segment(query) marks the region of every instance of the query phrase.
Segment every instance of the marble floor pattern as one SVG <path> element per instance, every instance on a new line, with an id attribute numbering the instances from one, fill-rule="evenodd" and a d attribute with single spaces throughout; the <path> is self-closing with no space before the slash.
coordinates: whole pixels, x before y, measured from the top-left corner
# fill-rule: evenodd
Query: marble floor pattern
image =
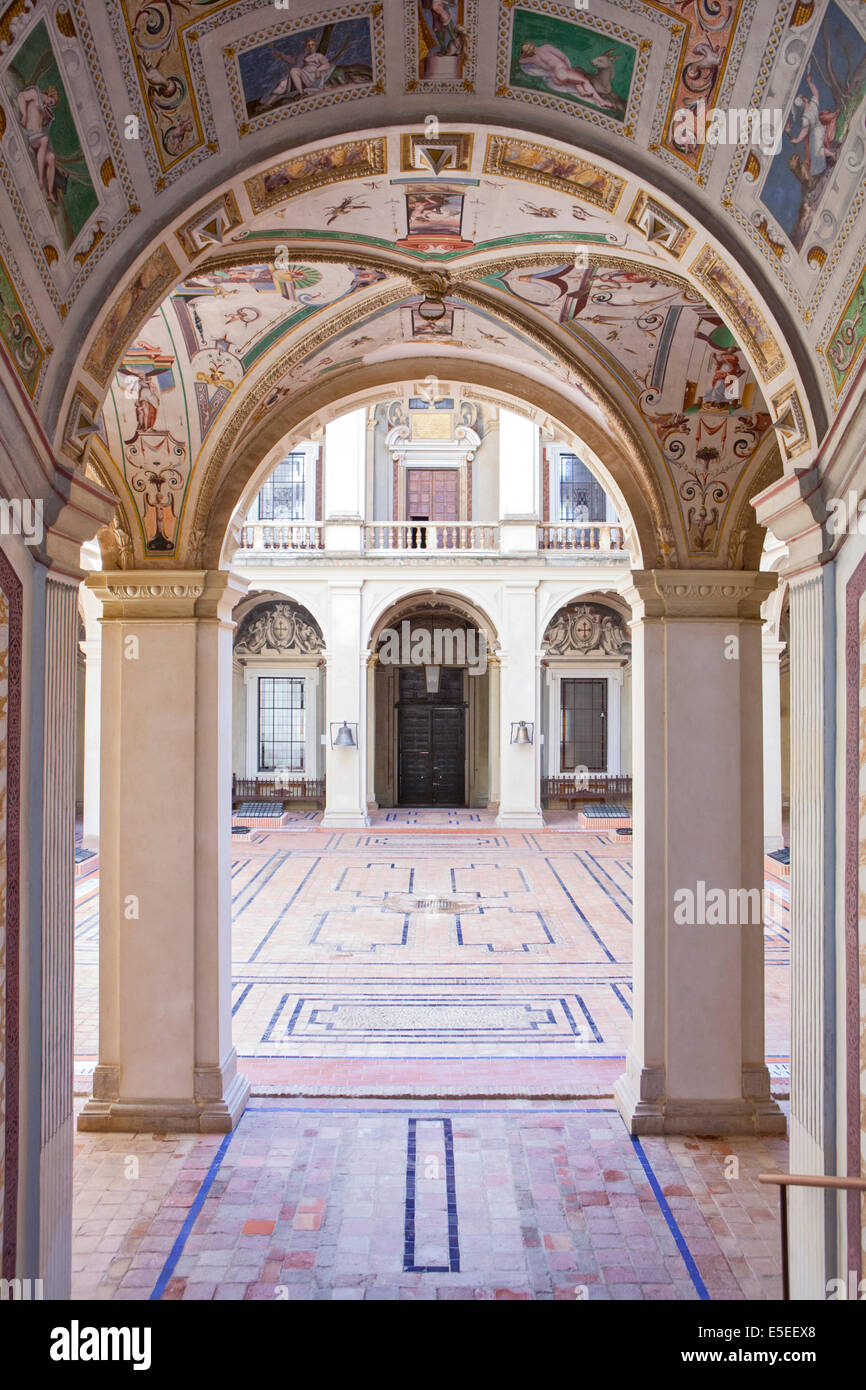
<path id="1" fill-rule="evenodd" d="M 632 1007 L 632 844 L 611 833 L 576 832 L 573 822 L 537 832 L 506 831 L 465 821 L 476 812 L 421 812 L 440 820 L 426 827 L 378 825 L 363 831 L 329 831 L 305 827 L 251 832 L 248 842 L 233 844 L 233 1029 L 237 1051 L 255 1087 L 285 1086 L 413 1087 L 412 1094 L 454 1093 L 444 1087 L 512 1088 L 512 1094 L 608 1094 L 630 1039 Z M 97 1043 L 98 875 L 76 884 L 76 1067 L 81 1089 L 96 1060 Z M 765 926 L 767 1055 L 781 1091 L 787 1073 L 788 889 L 776 883 Z M 447 827 L 451 815 L 464 819 L 458 830 Z"/>
<path id="2" fill-rule="evenodd" d="M 610 1103 L 295 1101 L 253 1100 L 231 1136 L 77 1134 L 73 1242 L 73 1298 L 117 1300 L 454 1300 L 729 1300 L 779 1298 L 779 1233 L 774 1191 L 757 1184 L 757 1173 L 786 1165 L 784 1139 L 631 1138 Z"/>

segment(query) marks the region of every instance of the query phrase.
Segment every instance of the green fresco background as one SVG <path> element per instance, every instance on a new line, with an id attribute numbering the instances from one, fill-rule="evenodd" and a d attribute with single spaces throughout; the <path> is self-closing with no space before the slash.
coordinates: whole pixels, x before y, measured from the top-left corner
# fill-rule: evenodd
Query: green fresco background
<path id="1" fill-rule="evenodd" d="M 14 123 L 19 123 L 17 100 L 18 93 L 25 88 L 34 85 L 43 90 L 49 85 L 55 86 L 60 95 L 52 122 L 47 129 L 57 160 L 58 172 L 63 171 L 70 177 L 65 191 L 58 200 L 63 203 L 73 241 L 98 207 L 99 200 L 90 176 L 71 109 L 44 22 L 40 21 L 18 50 L 3 79 L 12 102 Z M 35 160 L 31 152 L 29 156 L 35 179 Z"/>

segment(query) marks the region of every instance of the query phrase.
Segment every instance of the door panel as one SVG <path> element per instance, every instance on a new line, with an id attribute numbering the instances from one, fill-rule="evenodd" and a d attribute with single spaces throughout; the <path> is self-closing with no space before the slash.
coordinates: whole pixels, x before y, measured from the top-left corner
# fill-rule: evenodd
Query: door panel
<path id="1" fill-rule="evenodd" d="M 401 705 L 399 712 L 399 773 L 398 802 L 402 805 L 431 805 L 433 794 L 432 707 L 420 705 Z"/>
<path id="2" fill-rule="evenodd" d="M 459 520 L 459 473 L 457 469 L 422 469 L 412 468 L 407 471 L 407 519 L 425 520 L 435 522 L 455 522 Z"/>
<path id="3" fill-rule="evenodd" d="M 463 699 L 464 670 L 457 668 L 442 668 L 440 675 L 440 690 L 434 694 L 427 692 L 423 667 L 407 667 L 400 670 L 398 718 L 398 805 L 465 806 L 465 739 L 466 709 Z"/>
<path id="4" fill-rule="evenodd" d="M 462 708 L 444 707 L 432 707 L 433 736 L 432 777 L 433 806 L 461 806 L 465 804 L 465 773 L 464 744 L 465 712 Z"/>
<path id="5" fill-rule="evenodd" d="M 430 520 L 432 503 L 432 470 L 410 469 L 407 472 L 407 519 Z"/>
<path id="6" fill-rule="evenodd" d="M 450 522 L 459 520 L 459 476 L 455 469 L 433 471 L 432 494 L 432 502 L 433 508 L 431 517 L 432 521 Z"/>

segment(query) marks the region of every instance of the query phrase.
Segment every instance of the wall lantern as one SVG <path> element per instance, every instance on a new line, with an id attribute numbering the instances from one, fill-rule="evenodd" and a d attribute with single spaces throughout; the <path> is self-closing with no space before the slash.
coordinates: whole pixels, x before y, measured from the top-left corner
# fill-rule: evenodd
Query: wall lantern
<path id="1" fill-rule="evenodd" d="M 440 686 L 440 674 L 441 668 L 437 665 L 425 665 L 425 680 L 427 693 L 432 694 L 438 694 Z"/>
<path id="2" fill-rule="evenodd" d="M 440 298 L 432 297 L 425 297 L 417 307 L 418 316 L 423 320 L 429 322 L 434 322 L 439 320 L 446 314 L 446 307 L 444 303 Z"/>
<path id="3" fill-rule="evenodd" d="M 511 743 L 521 745 L 531 745 L 533 742 L 534 724 L 529 721 L 521 721 L 511 724 Z"/>
<path id="4" fill-rule="evenodd" d="M 357 748 L 358 744 L 357 736 L 358 724 L 344 721 L 340 724 L 334 723 L 330 724 L 331 742 L 332 748 Z"/>

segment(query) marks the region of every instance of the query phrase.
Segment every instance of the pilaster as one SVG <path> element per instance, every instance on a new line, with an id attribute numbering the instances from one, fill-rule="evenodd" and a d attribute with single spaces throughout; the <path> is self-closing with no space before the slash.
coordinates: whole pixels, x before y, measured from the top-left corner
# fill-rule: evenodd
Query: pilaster
<path id="1" fill-rule="evenodd" d="M 536 632 L 536 582 L 503 584 L 502 649 L 500 653 L 499 708 L 500 784 L 499 809 L 495 823 L 503 827 L 542 828 L 543 822 L 540 805 L 539 720 L 540 656 Z M 512 725 L 522 721 L 533 725 L 533 744 L 511 743 Z"/>
<path id="2" fill-rule="evenodd" d="M 91 575 L 86 582 L 103 603 L 102 761 L 100 849 L 100 1043 L 92 1096 L 79 1117 L 79 1129 L 207 1131 L 226 1132 L 238 1121 L 250 1089 L 237 1070 L 230 1018 L 231 729 L 232 609 L 246 591 L 245 582 L 221 571 L 126 571 Z"/>
<path id="3" fill-rule="evenodd" d="M 617 1102 L 632 1133 L 784 1133 L 785 1117 L 772 1099 L 764 1056 L 763 993 L 761 723 L 760 607 L 777 578 L 767 573 L 667 570 L 634 572 L 631 592 L 634 696 L 634 1034 L 625 1074 L 614 1087 Z M 723 910 L 704 911 L 708 893 L 720 894 Z"/>

